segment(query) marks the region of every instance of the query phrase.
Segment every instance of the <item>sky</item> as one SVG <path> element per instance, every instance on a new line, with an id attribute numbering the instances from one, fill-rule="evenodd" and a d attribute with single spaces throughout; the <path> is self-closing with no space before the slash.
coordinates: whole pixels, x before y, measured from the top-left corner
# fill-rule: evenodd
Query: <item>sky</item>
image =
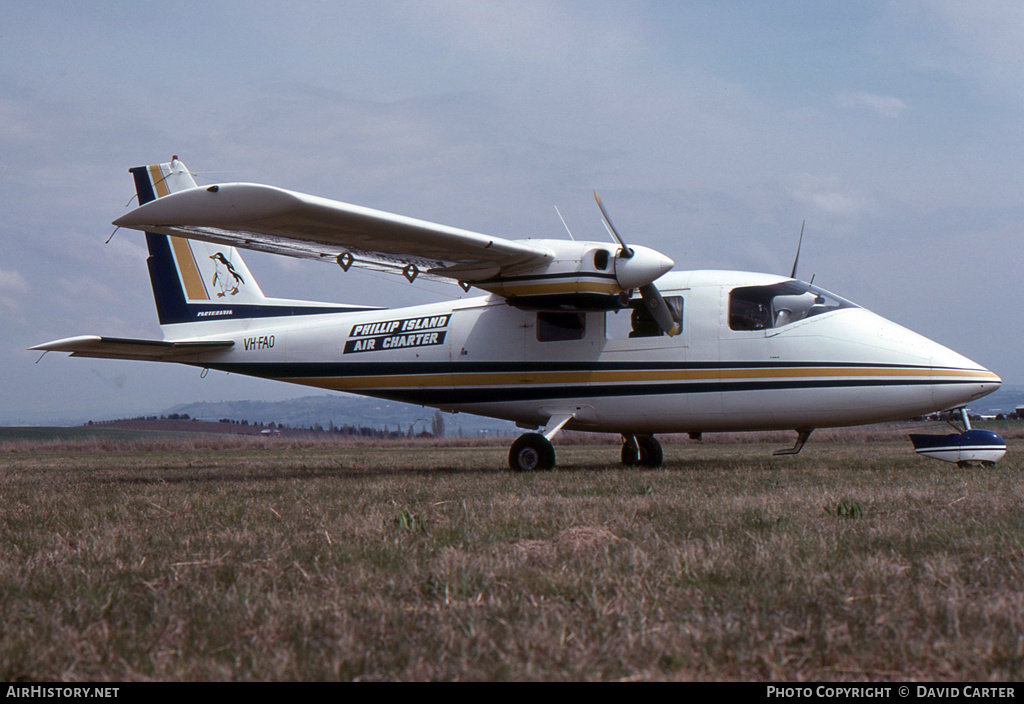
<path id="1" fill-rule="evenodd" d="M 302 397 L 307 389 L 175 365 L 71 358 L 27 351 L 31 345 L 83 333 L 159 339 L 141 233 L 114 230 L 110 222 L 135 204 L 129 168 L 180 157 L 202 185 L 233 180 L 265 183 L 511 239 L 566 236 L 556 205 L 577 238 L 607 239 L 591 194 L 597 189 L 624 237 L 672 256 L 678 269 L 729 269 L 789 273 L 802 221 L 806 223 L 799 275 L 983 363 L 1010 384 L 1023 384 L 1024 222 L 1024 6 L 1020 2 L 755 0 L 693 2 L 417 0 L 292 2 L 68 2 L 0 0 L 0 343 L 0 423 L 42 423 L 158 412 L 180 402 Z M 268 296 L 396 306 L 439 301 L 462 294 L 456 287 L 246 252 L 246 262 Z"/>

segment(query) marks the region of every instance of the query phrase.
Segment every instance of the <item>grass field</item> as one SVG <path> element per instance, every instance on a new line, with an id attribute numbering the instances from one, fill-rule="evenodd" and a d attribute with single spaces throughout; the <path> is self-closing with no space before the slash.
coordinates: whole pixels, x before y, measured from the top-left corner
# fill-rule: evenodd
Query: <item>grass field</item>
<path id="1" fill-rule="evenodd" d="M 790 435 L 759 442 L 666 443 L 666 465 L 658 470 L 621 469 L 616 445 L 560 444 L 558 470 L 518 475 L 506 470 L 506 444 L 442 447 L 419 441 L 387 446 L 224 438 L 0 436 L 0 681 L 33 680 L 911 680 L 1017 680 L 1024 674 L 1024 438 L 1010 432 L 1010 452 L 996 468 L 966 469 L 916 457 L 899 432 L 817 435 L 798 457 L 773 458 L 770 451 L 792 443 Z"/>

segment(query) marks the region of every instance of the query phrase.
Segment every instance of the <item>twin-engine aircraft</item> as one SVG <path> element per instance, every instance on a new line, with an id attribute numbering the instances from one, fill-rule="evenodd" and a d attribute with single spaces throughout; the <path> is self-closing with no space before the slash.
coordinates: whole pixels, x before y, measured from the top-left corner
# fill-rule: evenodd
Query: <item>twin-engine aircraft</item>
<path id="1" fill-rule="evenodd" d="M 499 238 L 264 185 L 230 182 L 200 187 L 176 156 L 168 163 L 130 169 L 141 205 L 113 222 L 146 233 L 148 264 L 163 341 L 89 336 L 67 338 L 31 348 L 70 352 L 74 356 L 172 362 L 510 420 L 529 430 L 510 447 L 509 464 L 513 470 L 544 470 L 556 465 L 552 439 L 563 429 L 622 434 L 622 464 L 657 467 L 664 456 L 654 434 L 793 429 L 797 444 L 776 454 L 797 454 L 814 428 L 875 423 L 958 409 L 1000 387 L 999 377 L 969 359 L 820 288 L 791 277 L 728 271 L 672 271 L 674 261 L 652 249 L 624 242 L 597 199 L 610 242 Z M 397 309 L 278 299 L 265 297 L 236 248 L 329 262 L 347 271 L 354 266 L 394 272 L 412 282 L 423 276 L 482 290 L 481 296 Z M 922 441 L 936 457 L 957 462 L 994 462 L 1006 449 L 996 434 L 967 428 L 962 434 Z"/>

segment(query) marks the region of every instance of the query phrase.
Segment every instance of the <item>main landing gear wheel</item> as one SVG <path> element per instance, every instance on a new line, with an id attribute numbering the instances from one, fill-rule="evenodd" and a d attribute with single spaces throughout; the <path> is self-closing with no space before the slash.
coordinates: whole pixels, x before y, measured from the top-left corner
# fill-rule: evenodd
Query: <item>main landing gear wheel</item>
<path id="1" fill-rule="evenodd" d="M 528 433 L 519 437 L 512 445 L 509 455 L 509 466 L 514 471 L 545 471 L 553 469 L 555 462 L 555 452 L 551 442 L 539 433 Z"/>
<path id="2" fill-rule="evenodd" d="M 622 465 L 631 466 L 640 466 L 650 468 L 655 468 L 661 466 L 663 459 L 663 451 L 659 442 L 651 435 L 642 435 L 640 436 L 625 436 L 621 454 Z"/>

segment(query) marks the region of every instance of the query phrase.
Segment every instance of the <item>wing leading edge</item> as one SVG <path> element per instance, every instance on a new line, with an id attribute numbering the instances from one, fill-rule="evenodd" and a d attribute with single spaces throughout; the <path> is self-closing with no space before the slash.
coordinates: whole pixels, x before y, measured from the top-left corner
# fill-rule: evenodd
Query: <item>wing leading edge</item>
<path id="1" fill-rule="evenodd" d="M 542 267 L 555 257 L 546 248 L 442 225 L 359 206 L 260 184 L 232 183 L 195 188 L 171 194 L 141 206 L 114 221 L 116 226 L 208 241 L 296 257 L 335 260 L 345 269 L 353 265 L 404 270 L 408 277 L 421 273 L 470 282 Z"/>

